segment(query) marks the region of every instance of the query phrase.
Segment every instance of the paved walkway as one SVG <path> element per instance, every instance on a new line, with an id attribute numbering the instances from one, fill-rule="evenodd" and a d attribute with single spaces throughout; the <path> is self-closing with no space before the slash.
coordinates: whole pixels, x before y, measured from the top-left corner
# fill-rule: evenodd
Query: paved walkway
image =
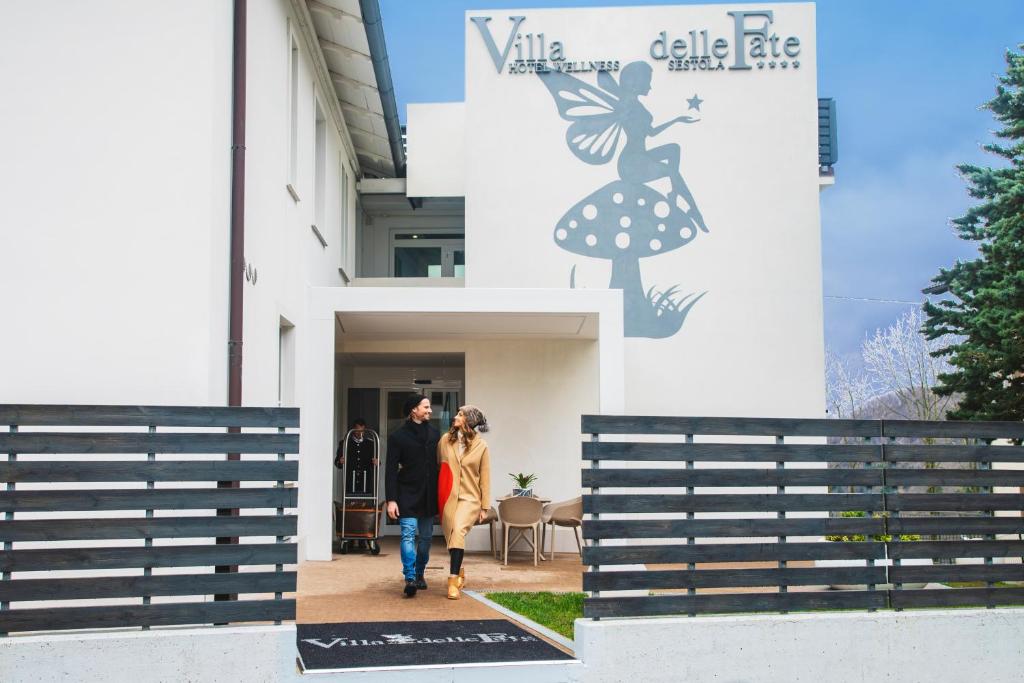
<path id="1" fill-rule="evenodd" d="M 361 621 L 454 620 L 506 618 L 478 601 L 465 595 L 458 602 L 446 599 L 446 582 L 448 574 L 448 555 L 441 540 L 435 540 L 425 577 L 430 588 L 411 599 L 404 597 L 397 538 L 386 538 L 382 543 L 382 551 L 376 557 L 362 551 L 335 556 L 331 562 L 303 562 L 298 569 L 297 623 L 321 623 Z M 582 584 L 582 567 L 577 553 L 559 553 L 554 561 L 543 561 L 534 568 L 531 554 L 513 552 L 506 567 L 485 553 L 467 553 L 464 562 L 468 589 L 483 593 L 497 591 L 550 591 L 557 592 L 580 591 Z"/>

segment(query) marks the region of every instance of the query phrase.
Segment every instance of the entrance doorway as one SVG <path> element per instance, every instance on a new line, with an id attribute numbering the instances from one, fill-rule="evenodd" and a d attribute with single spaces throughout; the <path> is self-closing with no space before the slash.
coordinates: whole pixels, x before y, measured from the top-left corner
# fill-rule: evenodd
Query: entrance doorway
<path id="1" fill-rule="evenodd" d="M 384 500 L 384 475 L 387 464 L 387 439 L 392 432 L 401 427 L 407 417 L 401 412 L 405 400 L 412 394 L 418 394 L 430 399 L 432 407 L 431 425 L 443 433 L 447 431 L 459 406 L 464 404 L 465 359 L 462 353 L 342 353 L 337 353 L 336 360 L 338 394 L 336 398 L 337 429 L 336 444 L 341 441 L 355 420 L 361 419 L 380 436 L 380 462 L 379 500 Z M 380 534 L 386 536 L 399 535 L 398 524 L 384 517 Z M 340 470 L 335 467 L 335 500 L 341 502 Z M 434 535 L 442 533 L 438 524 Z"/>

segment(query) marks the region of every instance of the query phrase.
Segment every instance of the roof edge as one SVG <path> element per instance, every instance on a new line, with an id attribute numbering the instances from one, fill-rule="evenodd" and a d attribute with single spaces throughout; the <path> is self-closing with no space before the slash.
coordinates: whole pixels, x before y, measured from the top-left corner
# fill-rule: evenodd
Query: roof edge
<path id="1" fill-rule="evenodd" d="M 402 140 L 402 134 L 386 47 L 381 14 L 378 0 L 360 0 L 360 7 L 379 95 L 383 111 L 396 177 L 406 177 L 406 160 Z"/>

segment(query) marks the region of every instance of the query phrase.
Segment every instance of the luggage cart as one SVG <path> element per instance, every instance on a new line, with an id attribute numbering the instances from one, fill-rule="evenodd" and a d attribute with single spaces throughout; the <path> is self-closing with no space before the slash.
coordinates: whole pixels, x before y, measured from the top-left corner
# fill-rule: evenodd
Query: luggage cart
<path id="1" fill-rule="evenodd" d="M 371 554 L 377 556 L 380 552 L 380 525 L 384 504 L 379 495 L 380 485 L 380 438 L 376 431 L 366 428 L 365 433 L 371 449 L 371 461 L 376 460 L 377 464 L 365 468 L 353 469 L 351 481 L 349 476 L 350 463 L 348 449 L 351 435 L 356 430 L 350 429 L 346 434 L 343 442 L 342 491 L 342 501 L 335 501 L 335 535 L 340 541 L 340 553 L 345 554 L 359 541 L 365 541 Z M 372 472 L 372 484 L 369 480 Z"/>

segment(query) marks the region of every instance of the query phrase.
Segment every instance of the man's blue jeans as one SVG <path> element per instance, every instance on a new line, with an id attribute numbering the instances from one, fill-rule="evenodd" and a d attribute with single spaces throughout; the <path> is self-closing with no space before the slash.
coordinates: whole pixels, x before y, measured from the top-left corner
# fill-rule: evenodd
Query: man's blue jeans
<path id="1" fill-rule="evenodd" d="M 403 573 L 406 580 L 413 580 L 418 576 L 423 575 L 428 561 L 433 527 L 433 517 L 401 517 L 399 521 L 401 533 L 400 553 L 403 567 Z"/>

